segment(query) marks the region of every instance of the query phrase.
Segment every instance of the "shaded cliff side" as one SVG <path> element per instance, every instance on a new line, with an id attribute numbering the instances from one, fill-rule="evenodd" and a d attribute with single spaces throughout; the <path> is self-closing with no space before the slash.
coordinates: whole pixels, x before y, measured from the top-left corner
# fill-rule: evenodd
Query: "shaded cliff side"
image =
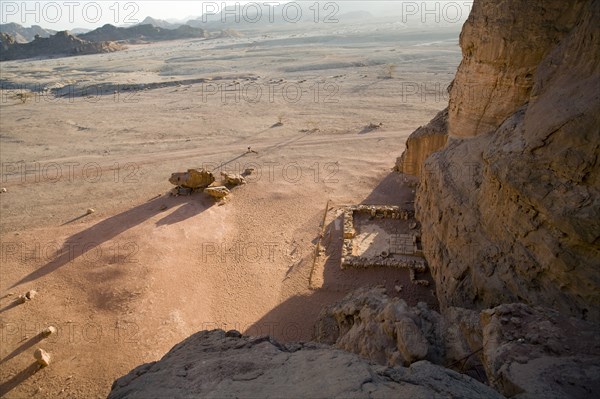
<path id="1" fill-rule="evenodd" d="M 599 166 L 600 140 L 600 31 L 596 22 L 600 19 L 600 1 L 505 1 L 480 0 L 476 3 L 460 37 L 464 56 L 450 93 L 448 146 L 426 159 L 416 202 L 417 214 L 423 226 L 422 241 L 434 276 L 441 305 L 474 308 L 492 307 L 507 302 L 521 302 L 552 307 L 564 313 L 595 321 L 600 321 L 600 272 L 600 170 Z M 466 95 L 473 86 L 481 90 Z"/>

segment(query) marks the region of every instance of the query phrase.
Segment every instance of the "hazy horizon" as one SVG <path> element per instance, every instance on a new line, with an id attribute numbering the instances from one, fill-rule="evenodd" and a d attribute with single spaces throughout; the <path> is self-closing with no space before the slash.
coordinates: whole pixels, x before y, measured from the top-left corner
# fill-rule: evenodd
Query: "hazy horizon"
<path id="1" fill-rule="evenodd" d="M 226 17 L 229 22 L 237 18 L 241 21 L 251 19 L 257 12 L 261 14 L 260 20 L 268 21 L 271 15 L 278 17 L 283 8 L 292 19 L 299 9 L 304 17 L 308 16 L 320 22 L 335 20 L 336 17 L 350 12 L 367 11 L 375 17 L 392 16 L 399 16 L 401 20 L 407 19 L 425 22 L 440 20 L 452 23 L 462 23 L 469 15 L 472 0 L 450 1 L 412 1 L 396 0 L 363 2 L 346 0 L 342 1 L 281 1 L 277 2 L 261 1 L 145 1 L 3 1 L 0 5 L 0 24 L 16 23 L 25 27 L 36 25 L 56 31 L 78 29 L 93 29 L 109 24 L 120 26 L 132 26 L 140 23 L 148 17 L 175 23 L 184 23 L 191 19 L 201 18 L 204 13 L 208 17 L 219 12 L 224 3 L 229 13 Z"/>

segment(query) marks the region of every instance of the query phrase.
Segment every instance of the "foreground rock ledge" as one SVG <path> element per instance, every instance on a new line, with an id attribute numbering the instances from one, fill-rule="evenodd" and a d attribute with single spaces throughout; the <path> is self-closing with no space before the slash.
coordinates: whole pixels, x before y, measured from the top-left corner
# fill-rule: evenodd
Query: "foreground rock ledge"
<path id="1" fill-rule="evenodd" d="M 469 377 L 424 361 L 414 363 L 409 368 L 377 366 L 370 364 L 356 355 L 327 346 L 313 343 L 280 344 L 268 337 L 244 337 L 234 331 L 213 330 L 198 332 L 177 345 L 159 361 L 142 365 L 114 382 L 108 399 L 127 398 L 235 398 L 278 398 L 282 397 L 299 398 L 369 398 L 373 397 L 406 399 L 463 398 L 503 398 L 497 392 Z"/>

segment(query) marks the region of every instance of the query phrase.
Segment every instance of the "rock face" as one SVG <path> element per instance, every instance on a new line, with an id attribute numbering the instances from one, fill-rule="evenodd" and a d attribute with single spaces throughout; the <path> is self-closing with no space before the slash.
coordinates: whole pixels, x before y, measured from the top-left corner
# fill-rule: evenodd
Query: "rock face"
<path id="1" fill-rule="evenodd" d="M 474 2 L 471 14 L 464 25 L 460 38 L 463 57 L 450 92 L 449 111 L 449 132 L 451 136 L 469 137 L 490 132 L 498 128 L 505 119 L 514 113 L 516 108 L 528 102 L 535 81 L 536 71 L 540 63 L 569 32 L 579 23 L 583 7 L 589 1 L 575 0 L 567 2 L 537 0 L 531 1 L 510 0 L 502 2 L 483 0 Z"/>
<path id="2" fill-rule="evenodd" d="M 213 398 L 257 397 L 272 398 L 286 397 L 295 398 L 362 398 L 383 397 L 403 399 L 458 398 L 503 398 L 497 392 L 469 377 L 424 361 L 414 363 L 410 368 L 374 366 L 353 354 L 314 343 L 282 345 L 266 337 L 242 337 L 238 332 L 232 331 L 213 330 L 196 333 L 177 345 L 159 361 L 140 366 L 114 382 L 108 399 L 129 398 L 188 398 L 192 397 Z"/>
<path id="3" fill-rule="evenodd" d="M 600 272 L 600 170 L 598 163 L 600 152 L 600 30 L 596 22 L 600 17 L 600 1 L 537 1 L 533 2 L 476 0 L 460 41 L 465 55 L 450 94 L 449 124 L 450 138 L 447 147 L 427 158 L 416 200 L 417 218 L 421 221 L 423 248 L 435 279 L 437 292 L 442 308 L 453 306 L 481 309 L 511 302 L 524 302 L 552 307 L 562 313 L 600 322 Z M 486 89 L 485 102 L 474 96 L 465 96 L 459 87 L 480 82 Z"/>
<path id="4" fill-rule="evenodd" d="M 522 398 L 586 398 L 597 397 L 600 392 L 600 339 L 596 326 L 578 319 L 561 316 L 558 312 L 543 308 L 533 308 L 523 304 L 507 304 L 482 312 L 484 347 L 483 356 L 487 374 L 491 384 L 507 397 Z"/>
<path id="5" fill-rule="evenodd" d="M 434 152 L 438 151 L 446 145 L 448 138 L 448 108 L 439 113 L 431 122 L 425 126 L 421 126 L 410 135 L 406 143 L 406 148 L 402 156 L 397 159 L 396 163 L 395 170 L 401 173 L 419 176 L 422 174 L 422 169 L 425 159 Z"/>
<path id="6" fill-rule="evenodd" d="M 442 317 L 439 313 L 427 308 L 426 304 L 420 303 L 415 307 L 409 307 L 403 299 L 387 297 L 384 287 L 363 288 L 349 294 L 342 300 L 323 309 L 315 327 L 315 341 L 333 345 L 339 348 L 355 353 L 373 362 L 385 365 L 407 365 L 424 359 L 440 365 L 447 365 L 455 363 L 481 348 L 481 327 L 479 323 L 479 312 L 462 309 L 452 309 L 451 318 Z M 481 364 L 476 356 L 467 360 L 467 364 L 461 364 L 462 369 L 470 369 Z"/>
<path id="7" fill-rule="evenodd" d="M 76 37 L 72 35 L 67 31 L 63 31 L 47 38 L 37 36 L 32 42 L 23 44 L 17 43 L 14 39 L 3 33 L 1 34 L 2 50 L 0 54 L 0 61 L 15 60 L 37 57 L 82 55 L 112 52 L 121 50 L 122 46 L 109 42 L 103 42 L 93 43 Z"/>
<path id="8" fill-rule="evenodd" d="M 341 349 L 356 353 L 373 362 L 390 365 L 409 365 L 419 360 L 426 359 L 440 364 L 444 354 L 441 326 L 441 317 L 437 312 L 431 311 L 422 303 L 413 308 L 407 306 L 404 300 L 397 298 L 388 298 L 383 287 L 360 289 L 348 295 L 341 301 L 327 307 L 322 310 L 317 323 L 315 341 L 334 345 Z"/>

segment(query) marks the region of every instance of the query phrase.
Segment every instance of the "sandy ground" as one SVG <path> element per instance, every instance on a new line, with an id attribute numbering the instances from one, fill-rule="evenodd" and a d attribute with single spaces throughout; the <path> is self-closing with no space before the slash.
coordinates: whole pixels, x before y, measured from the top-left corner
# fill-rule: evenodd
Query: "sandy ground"
<path id="1" fill-rule="evenodd" d="M 134 46 L 121 53 L 47 60 L 2 63 L 2 92 L 0 134 L 3 186 L 8 190 L 0 195 L 2 261 L 0 288 L 0 392 L 7 397 L 105 397 L 114 379 L 140 364 L 159 359 L 171 346 L 200 329 L 237 329 L 250 335 L 271 334 L 284 341 L 310 340 L 314 322 L 322 306 L 334 302 L 353 289 L 366 284 L 385 284 L 390 288 L 408 278 L 405 270 L 340 271 L 332 261 L 320 273 L 318 290 L 307 286 L 326 202 L 336 205 L 362 203 L 394 203 L 411 197 L 413 189 L 390 170 L 408 135 L 446 105 L 445 87 L 450 83 L 460 58 L 456 31 L 441 30 L 423 36 L 418 32 L 354 29 L 315 37 L 294 36 L 174 42 Z M 235 189 L 229 201 L 220 207 L 202 193 L 186 197 L 169 197 L 170 173 L 202 166 L 236 173 L 248 167 L 256 168 L 247 185 Z M 35 94 L 20 102 L 15 84 L 62 87 L 66 97 Z M 52 354 L 52 366 L 34 373 L 32 352 L 39 346 Z M 429 290 L 402 292 L 410 303 L 422 299 L 436 305 Z M 17 305 L 14 298 L 33 288 L 39 295 L 28 303 Z M 59 333 L 43 340 L 36 334 L 51 324 Z M 383 122 L 382 129 L 368 130 L 366 125 Z M 97 83 L 103 83 L 104 95 L 96 95 Z M 137 92 L 128 89 L 158 82 Z M 245 154 L 249 146 L 259 154 Z M 389 64 L 396 65 L 389 77 Z"/>

